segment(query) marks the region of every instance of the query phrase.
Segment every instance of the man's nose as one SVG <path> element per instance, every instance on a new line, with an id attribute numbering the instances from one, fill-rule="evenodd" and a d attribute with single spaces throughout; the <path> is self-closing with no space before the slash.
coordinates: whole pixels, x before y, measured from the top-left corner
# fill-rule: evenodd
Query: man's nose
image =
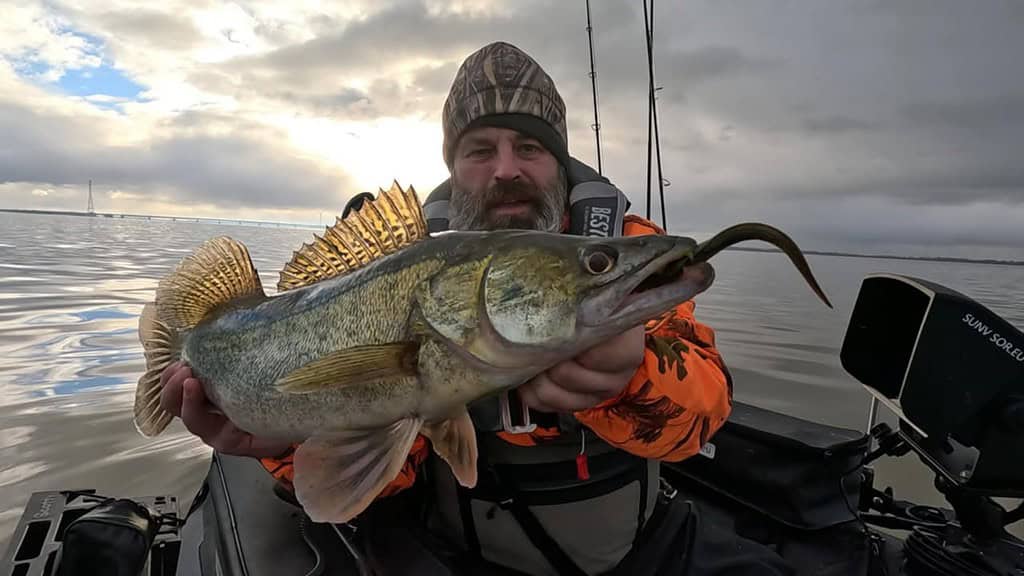
<path id="1" fill-rule="evenodd" d="M 498 148 L 494 176 L 495 179 L 501 181 L 513 181 L 518 179 L 522 176 L 522 172 L 519 158 L 516 155 L 513 150 L 506 146 L 502 146 Z"/>

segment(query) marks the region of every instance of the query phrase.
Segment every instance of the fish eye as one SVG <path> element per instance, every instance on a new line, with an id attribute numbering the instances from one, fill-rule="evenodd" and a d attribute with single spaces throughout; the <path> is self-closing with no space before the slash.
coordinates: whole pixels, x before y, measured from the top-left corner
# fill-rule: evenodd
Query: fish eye
<path id="1" fill-rule="evenodd" d="M 584 255 L 583 260 L 584 266 L 589 273 L 595 275 L 600 275 L 611 271 L 615 264 L 616 254 L 608 248 L 600 248 Z"/>

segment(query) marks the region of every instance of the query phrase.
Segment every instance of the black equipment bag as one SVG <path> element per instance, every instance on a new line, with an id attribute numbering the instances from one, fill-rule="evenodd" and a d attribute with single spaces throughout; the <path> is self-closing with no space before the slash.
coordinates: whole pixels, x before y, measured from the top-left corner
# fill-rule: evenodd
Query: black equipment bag
<path id="1" fill-rule="evenodd" d="M 870 436 L 857 431 L 824 425 L 736 402 L 729 420 L 711 439 L 702 453 L 679 463 L 665 463 L 664 472 L 670 479 L 674 473 L 748 509 L 752 509 L 784 525 L 801 530 L 819 530 L 856 520 L 854 510 L 858 503 L 861 480 L 857 471 L 870 446 Z"/>
<path id="2" fill-rule="evenodd" d="M 95 575 L 100 574 L 112 576 L 137 576 L 142 573 L 149 558 L 150 549 L 159 527 L 158 521 L 144 505 L 127 499 L 116 499 L 101 504 L 68 524 L 60 551 L 57 576 Z"/>

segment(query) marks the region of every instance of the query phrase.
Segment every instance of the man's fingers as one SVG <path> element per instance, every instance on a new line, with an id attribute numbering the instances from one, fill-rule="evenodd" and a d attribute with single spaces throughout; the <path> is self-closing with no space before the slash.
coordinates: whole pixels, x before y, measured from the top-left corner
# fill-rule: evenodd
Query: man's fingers
<path id="1" fill-rule="evenodd" d="M 645 343 L 645 327 L 641 325 L 632 328 L 605 342 L 581 353 L 576 359 L 578 363 L 589 369 L 602 372 L 620 372 L 627 369 L 635 370 L 642 363 Z"/>
<path id="2" fill-rule="evenodd" d="M 161 382 L 162 386 L 160 402 L 162 408 L 171 414 L 180 417 L 182 412 L 183 392 L 183 383 L 192 376 L 191 370 L 188 366 L 184 365 L 179 362 L 171 365 L 161 373 Z"/>
<path id="3" fill-rule="evenodd" d="M 169 366 L 164 369 L 161 375 L 160 381 L 161 387 L 165 387 L 170 377 L 177 373 L 178 371 L 184 364 L 183 360 L 179 360 L 169 365 Z"/>
<path id="4" fill-rule="evenodd" d="M 543 373 L 519 388 L 520 395 L 531 408 L 546 412 L 573 412 L 588 409 L 601 402 L 601 399 L 591 394 L 572 392 L 556 385 L 547 374 Z"/>
<path id="5" fill-rule="evenodd" d="M 215 436 L 208 439 L 207 443 L 217 450 L 225 454 L 242 455 L 249 455 L 253 440 L 252 436 L 242 431 L 225 419 L 218 432 Z"/>
<path id="6" fill-rule="evenodd" d="M 181 408 L 181 419 L 188 430 L 215 448 L 221 448 L 210 443 L 221 434 L 222 429 L 228 422 L 224 416 L 214 414 L 209 411 L 210 406 L 206 400 L 199 382 L 196 378 L 188 378 L 184 383 L 183 387 L 184 393 Z"/>
<path id="7" fill-rule="evenodd" d="M 628 379 L 634 370 L 630 369 L 617 373 L 599 372 L 586 368 L 574 361 L 567 361 L 558 364 L 550 369 L 545 376 L 559 387 L 570 392 L 598 397 L 604 399 L 615 396 L 621 391 L 623 378 Z"/>

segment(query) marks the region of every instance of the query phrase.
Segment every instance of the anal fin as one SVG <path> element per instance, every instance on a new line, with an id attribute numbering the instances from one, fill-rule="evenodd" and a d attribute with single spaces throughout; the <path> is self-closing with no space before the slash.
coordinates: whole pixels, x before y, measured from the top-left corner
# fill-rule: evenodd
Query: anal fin
<path id="1" fill-rule="evenodd" d="M 294 457 L 294 483 L 296 496 L 307 514 L 315 522 L 345 523 L 349 521 L 366 509 L 380 493 L 398 474 L 404 464 L 422 425 L 422 419 L 406 418 L 386 427 L 369 430 L 339 431 L 312 437 L 298 447 Z"/>
<path id="2" fill-rule="evenodd" d="M 387 378 L 412 376 L 416 374 L 419 344 L 415 342 L 399 342 L 385 344 L 354 347 L 332 352 L 289 373 L 278 380 L 275 385 L 279 391 L 287 393 L 308 393 L 332 387 L 363 383 Z"/>

